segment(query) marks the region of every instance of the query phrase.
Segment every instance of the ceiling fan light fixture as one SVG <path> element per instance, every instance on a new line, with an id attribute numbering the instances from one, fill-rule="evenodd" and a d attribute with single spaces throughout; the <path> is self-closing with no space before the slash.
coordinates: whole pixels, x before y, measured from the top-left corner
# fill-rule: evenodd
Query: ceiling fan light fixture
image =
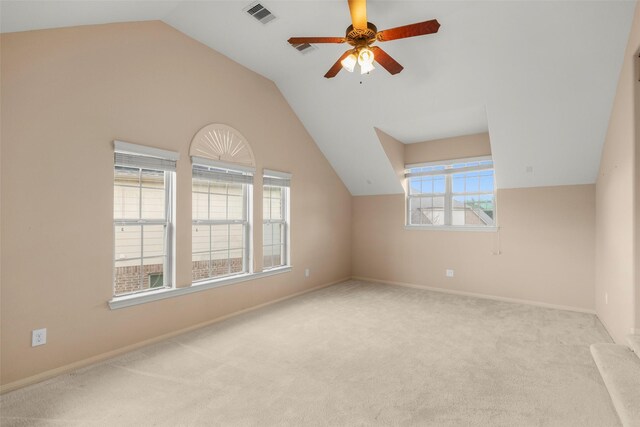
<path id="1" fill-rule="evenodd" d="M 374 55 L 372 51 L 367 47 L 366 47 L 359 49 L 358 58 L 358 63 L 359 63 L 361 67 L 365 64 L 372 64 L 374 60 Z"/>
<path id="2" fill-rule="evenodd" d="M 356 55 L 352 52 L 351 54 L 341 61 L 343 68 L 349 72 L 353 72 L 356 64 L 358 60 L 357 59 Z"/>
<path id="3" fill-rule="evenodd" d="M 368 47 L 364 47 L 359 50 L 358 57 L 358 62 L 360 66 L 361 70 L 361 74 L 365 74 L 375 69 L 374 65 L 373 67 L 374 56 L 373 52 Z"/>
<path id="4" fill-rule="evenodd" d="M 372 63 L 362 63 L 360 69 L 361 67 L 361 74 L 366 74 L 375 69 L 375 68 Z"/>

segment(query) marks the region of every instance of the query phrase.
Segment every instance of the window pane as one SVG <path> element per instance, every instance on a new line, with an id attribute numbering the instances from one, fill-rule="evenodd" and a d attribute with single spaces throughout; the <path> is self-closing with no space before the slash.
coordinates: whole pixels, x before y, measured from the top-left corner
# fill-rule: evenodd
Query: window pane
<path id="1" fill-rule="evenodd" d="M 433 193 L 433 179 L 430 177 L 423 177 L 422 179 L 421 188 L 421 192 L 430 194 Z"/>
<path id="2" fill-rule="evenodd" d="M 140 263 L 138 259 L 142 256 L 141 235 L 141 225 L 135 225 L 121 226 L 115 225 L 115 260 L 122 262 L 121 266 L 128 265 L 135 265 Z M 123 262 L 128 260 L 138 260 L 128 264 Z"/>
<path id="3" fill-rule="evenodd" d="M 229 261 L 228 256 L 229 254 L 227 250 L 222 251 L 218 251 L 212 252 L 211 260 L 211 277 L 214 277 L 224 275 L 228 275 L 230 270 L 229 269 Z"/>
<path id="4" fill-rule="evenodd" d="M 216 182 L 210 182 L 210 184 L 209 191 L 213 194 L 217 194 L 226 195 L 227 193 L 227 185 L 226 183 Z"/>
<path id="5" fill-rule="evenodd" d="M 229 183 L 231 184 L 227 184 L 228 192 L 228 194 L 232 195 L 241 196 L 243 195 L 243 184 L 233 183 Z"/>
<path id="6" fill-rule="evenodd" d="M 208 193 L 194 192 L 192 194 L 192 216 L 193 220 L 204 220 L 208 219 Z"/>
<path id="7" fill-rule="evenodd" d="M 210 196 L 210 215 L 209 219 L 216 220 L 223 220 L 227 219 L 227 194 L 222 194 L 212 193 Z"/>
<path id="8" fill-rule="evenodd" d="M 487 174 L 482 173 L 484 174 L 480 177 L 480 191 L 494 191 L 494 179 L 493 174 L 494 173 L 490 172 Z"/>
<path id="9" fill-rule="evenodd" d="M 263 245 L 272 245 L 273 243 L 273 239 L 272 235 L 273 231 L 273 225 L 269 223 L 265 223 L 263 227 Z"/>
<path id="10" fill-rule="evenodd" d="M 465 188 L 464 178 L 464 174 L 454 174 L 453 176 L 452 191 L 455 193 L 460 193 L 464 192 Z"/>
<path id="11" fill-rule="evenodd" d="M 277 191 L 272 191 L 271 208 L 271 219 L 279 220 L 283 219 L 282 210 L 282 195 L 280 190 L 275 190 Z"/>
<path id="12" fill-rule="evenodd" d="M 282 235 L 283 229 L 282 224 L 274 223 L 276 224 L 272 224 L 273 230 L 273 244 L 277 244 L 278 245 L 282 243 Z"/>
<path id="13" fill-rule="evenodd" d="M 443 176 L 438 176 L 434 177 L 434 193 L 445 193 L 445 177 Z"/>
<path id="14" fill-rule="evenodd" d="M 416 225 L 444 225 L 444 197 L 421 197 L 419 198 L 412 198 L 410 202 L 410 223 Z"/>
<path id="15" fill-rule="evenodd" d="M 273 246 L 269 245 L 268 246 L 264 246 L 263 251 L 263 267 L 265 268 L 269 268 L 273 266 L 273 259 L 272 254 Z"/>
<path id="16" fill-rule="evenodd" d="M 230 273 L 238 273 L 243 272 L 243 249 L 234 249 L 229 252 Z"/>
<path id="17" fill-rule="evenodd" d="M 239 220 L 244 219 L 244 200 L 243 196 L 229 195 L 228 198 L 228 218 L 226 219 L 230 219 Z"/>
<path id="18" fill-rule="evenodd" d="M 210 250 L 210 225 L 192 225 L 192 253 L 195 254 L 207 252 L 205 259 L 208 259 L 208 253 Z"/>
<path id="19" fill-rule="evenodd" d="M 229 247 L 232 249 L 240 249 L 244 248 L 244 226 L 241 224 L 234 224 L 229 226 Z"/>
<path id="20" fill-rule="evenodd" d="M 201 179 L 195 178 L 194 178 L 192 182 L 192 189 L 194 192 L 205 193 L 205 194 L 209 192 L 209 181 Z"/>
<path id="21" fill-rule="evenodd" d="M 210 277 L 209 262 L 209 254 L 208 252 L 205 254 L 193 254 L 192 263 L 192 281 L 197 281 L 209 278 Z"/>
<path id="22" fill-rule="evenodd" d="M 114 219 L 136 219 L 140 218 L 140 184 L 139 180 L 140 170 L 132 168 L 116 167 L 114 174 Z"/>
<path id="23" fill-rule="evenodd" d="M 466 179 L 465 192 L 469 193 L 478 192 L 479 190 L 479 176 L 477 172 L 474 172 L 466 174 Z"/>
<path id="24" fill-rule="evenodd" d="M 114 278 L 115 281 L 114 286 L 114 295 L 121 295 L 142 290 L 140 268 L 140 261 L 139 259 L 135 261 L 115 261 Z"/>
<path id="25" fill-rule="evenodd" d="M 154 283 L 157 285 L 158 280 L 157 276 L 162 274 L 163 272 L 164 257 L 156 257 L 148 259 L 145 258 L 143 264 L 143 282 L 141 286 L 142 289 L 150 289 Z M 156 276 L 154 281 L 154 276 Z"/>
<path id="26" fill-rule="evenodd" d="M 142 170 L 141 176 L 142 184 L 142 218 L 149 219 L 165 219 L 165 185 L 164 172 L 160 171 Z"/>
<path id="27" fill-rule="evenodd" d="M 452 225 L 466 225 L 465 216 L 465 210 L 466 212 L 465 203 L 465 196 L 457 196 L 453 197 L 452 206 Z"/>
<path id="28" fill-rule="evenodd" d="M 279 266 L 284 264 L 284 245 L 282 244 L 273 247 L 273 265 L 275 266 Z"/>
<path id="29" fill-rule="evenodd" d="M 493 215 L 494 211 L 493 195 L 469 195 L 467 196 L 458 196 L 453 198 L 453 206 L 452 225 L 464 225 L 479 226 L 494 225 Z"/>
<path id="30" fill-rule="evenodd" d="M 409 181 L 409 193 L 412 195 L 420 194 L 421 188 L 421 182 L 419 178 L 410 178 Z"/>
<path id="31" fill-rule="evenodd" d="M 266 220 L 270 219 L 270 201 L 271 187 L 267 186 L 263 186 L 263 219 Z"/>
<path id="32" fill-rule="evenodd" d="M 409 220 L 410 224 L 418 225 L 422 223 L 422 215 L 420 211 L 421 207 L 421 202 L 422 198 L 418 198 L 414 197 L 409 200 Z"/>
<path id="33" fill-rule="evenodd" d="M 150 257 L 163 257 L 165 253 L 165 225 L 144 225 L 142 229 L 143 241 L 143 255 L 145 258 Z"/>
<path id="34" fill-rule="evenodd" d="M 221 225 L 211 225 L 212 232 L 211 239 L 212 240 L 211 244 L 212 250 L 216 251 L 228 249 L 229 245 L 229 225 L 225 224 Z"/>

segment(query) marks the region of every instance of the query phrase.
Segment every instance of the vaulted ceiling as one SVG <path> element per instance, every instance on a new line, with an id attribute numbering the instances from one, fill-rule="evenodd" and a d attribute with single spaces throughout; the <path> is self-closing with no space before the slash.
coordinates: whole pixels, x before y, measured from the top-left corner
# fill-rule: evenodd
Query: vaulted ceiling
<path id="1" fill-rule="evenodd" d="M 408 143 L 489 131 L 499 188 L 595 183 L 600 157 L 635 6 L 633 1 L 618 0 L 596 1 L 374 1 L 368 1 L 368 19 L 382 29 L 436 18 L 442 25 L 437 34 L 384 43 L 384 49 L 406 68 L 393 77 L 379 66 L 367 76 L 342 71 L 333 80 L 322 77 L 345 49 L 345 45 L 317 45 L 318 49 L 303 55 L 285 41 L 292 36 L 342 36 L 351 20 L 346 0 L 304 0 L 294 1 L 266 0 L 261 2 L 278 18 L 263 25 L 243 11 L 251 1 L 1 1 L 0 29 L 7 32 L 90 24 L 159 19 L 275 82 L 342 180 L 354 195 L 397 193 L 403 191 L 373 129 L 378 128 L 402 142 Z"/>

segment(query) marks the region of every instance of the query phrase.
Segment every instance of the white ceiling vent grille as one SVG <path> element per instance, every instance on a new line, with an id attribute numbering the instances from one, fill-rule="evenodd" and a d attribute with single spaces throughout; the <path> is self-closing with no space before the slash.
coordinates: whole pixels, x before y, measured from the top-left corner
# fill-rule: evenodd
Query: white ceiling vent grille
<path id="1" fill-rule="evenodd" d="M 296 44 L 292 45 L 295 49 L 304 54 L 311 52 L 318 49 L 317 47 L 311 44 L 307 43 L 304 43 L 300 44 Z"/>
<path id="2" fill-rule="evenodd" d="M 277 18 L 272 13 L 259 2 L 252 3 L 244 9 L 248 14 L 252 16 L 261 23 L 266 24 Z"/>

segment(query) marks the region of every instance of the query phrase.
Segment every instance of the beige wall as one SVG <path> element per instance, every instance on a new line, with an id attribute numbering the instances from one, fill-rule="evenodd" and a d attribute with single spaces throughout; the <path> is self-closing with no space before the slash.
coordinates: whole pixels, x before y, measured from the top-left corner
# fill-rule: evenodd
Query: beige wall
<path id="1" fill-rule="evenodd" d="M 604 146 L 596 188 L 596 306 L 598 315 L 618 343 L 624 342 L 624 336 L 630 332 L 637 320 L 635 288 L 637 283 L 634 277 L 636 268 L 634 251 L 635 231 L 635 198 L 637 194 L 635 144 L 636 144 L 635 125 L 634 85 L 637 85 L 637 77 L 634 73 L 635 57 L 640 46 L 640 8 L 636 6 L 636 11 L 621 73 Z M 604 299 L 608 294 L 608 304 Z"/>
<path id="2" fill-rule="evenodd" d="M 405 147 L 407 146 L 379 129 L 375 128 L 376 134 L 387 157 L 397 176 L 400 181 L 404 182 L 405 166 Z"/>
<path id="3" fill-rule="evenodd" d="M 30 376 L 194 325 L 255 305 L 350 276 L 350 221 L 351 197 L 274 84 L 160 22 L 149 22 L 95 26 L 6 34 L 1 37 L 2 144 L 1 277 L 1 382 L 5 385 Z M 291 217 L 293 272 L 114 311 L 106 307 L 112 293 L 113 219 L 113 139 L 117 139 L 181 152 L 177 170 L 177 286 L 191 285 L 191 194 L 189 144 L 195 133 L 208 123 L 223 123 L 238 129 L 253 147 L 258 172 L 264 167 L 293 173 Z M 261 263 L 261 188 L 257 185 L 254 197 L 254 247 L 258 267 Z M 30 348 L 30 330 L 47 327 L 48 343 L 42 347 Z M 303 277 L 306 266 L 312 271 L 309 279 Z"/>
<path id="4" fill-rule="evenodd" d="M 490 138 L 488 133 L 477 134 L 448 138 L 411 144 L 406 144 L 404 152 L 405 158 L 405 164 L 412 164 L 424 162 L 458 159 L 486 156 L 491 154 Z"/>
<path id="5" fill-rule="evenodd" d="M 593 185 L 570 186 L 500 190 L 498 194 L 498 212 L 499 232 L 469 232 L 422 230 L 407 230 L 404 226 L 404 195 L 354 197 L 352 230 L 353 236 L 353 275 L 387 281 L 399 282 L 507 298 L 517 299 L 589 310 L 593 309 L 594 204 L 595 190 Z M 454 278 L 445 277 L 445 269 L 455 269 Z"/>

